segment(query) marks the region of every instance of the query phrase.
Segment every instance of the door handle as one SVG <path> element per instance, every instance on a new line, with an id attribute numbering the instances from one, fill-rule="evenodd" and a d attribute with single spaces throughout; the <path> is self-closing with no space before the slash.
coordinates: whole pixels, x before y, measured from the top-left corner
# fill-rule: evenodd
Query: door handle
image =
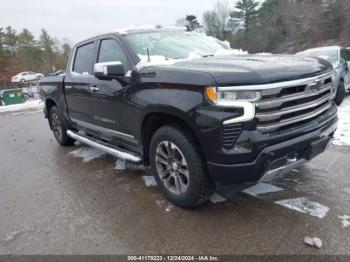
<path id="1" fill-rule="evenodd" d="M 66 85 L 65 88 L 67 89 L 71 89 L 72 87 L 73 86 Z"/>
<path id="2" fill-rule="evenodd" d="M 94 86 L 90 86 L 90 91 L 93 92 L 98 92 L 100 90 L 99 87 Z"/>

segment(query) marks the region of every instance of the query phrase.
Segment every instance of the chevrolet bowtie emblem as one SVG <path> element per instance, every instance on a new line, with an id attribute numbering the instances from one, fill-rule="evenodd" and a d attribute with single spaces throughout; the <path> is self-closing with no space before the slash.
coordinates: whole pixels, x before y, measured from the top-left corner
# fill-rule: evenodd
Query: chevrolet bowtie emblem
<path id="1" fill-rule="evenodd" d="M 320 91 L 323 87 L 324 84 L 323 81 L 319 80 L 315 80 L 314 83 L 308 85 L 308 89 L 310 90 L 314 90 L 312 91 L 316 92 Z"/>

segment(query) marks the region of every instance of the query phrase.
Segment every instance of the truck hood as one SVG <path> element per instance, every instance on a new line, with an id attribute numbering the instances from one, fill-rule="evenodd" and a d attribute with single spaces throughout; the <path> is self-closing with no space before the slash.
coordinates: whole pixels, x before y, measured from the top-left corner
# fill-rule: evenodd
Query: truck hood
<path id="1" fill-rule="evenodd" d="M 325 60 L 317 58 L 303 57 L 292 55 L 232 55 L 228 56 L 218 56 L 205 58 L 189 59 L 182 60 L 168 65 L 150 66 L 157 73 L 157 67 L 160 72 L 164 69 L 171 69 L 177 71 L 188 71 L 205 73 L 211 75 L 217 85 L 249 85 L 264 84 L 298 79 L 315 76 L 323 73 L 332 69 L 332 65 Z"/>

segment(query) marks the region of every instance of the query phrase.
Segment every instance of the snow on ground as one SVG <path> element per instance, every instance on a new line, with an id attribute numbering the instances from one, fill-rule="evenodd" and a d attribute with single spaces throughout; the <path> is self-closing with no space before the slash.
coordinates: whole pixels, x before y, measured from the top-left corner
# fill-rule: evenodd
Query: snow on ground
<path id="1" fill-rule="evenodd" d="M 157 186 L 157 183 L 154 177 L 152 176 L 142 176 L 142 178 L 146 186 L 149 187 Z"/>
<path id="2" fill-rule="evenodd" d="M 249 195 L 256 197 L 259 195 L 264 194 L 275 192 L 283 191 L 285 189 L 276 186 L 264 183 L 260 183 L 252 187 L 245 189 L 243 192 Z"/>
<path id="3" fill-rule="evenodd" d="M 210 196 L 209 200 L 213 203 L 215 204 L 227 201 L 227 199 L 226 199 L 218 194 L 219 193 L 214 193 L 214 194 Z"/>
<path id="4" fill-rule="evenodd" d="M 69 154 L 75 156 L 73 157 L 83 158 L 84 163 L 85 162 L 88 162 L 96 158 L 98 158 L 106 154 L 105 152 L 98 149 L 91 147 L 86 146 L 82 147 L 69 153 Z"/>
<path id="5" fill-rule="evenodd" d="M 0 106 L 0 113 L 3 112 L 10 112 L 21 111 L 31 109 L 41 109 L 45 106 L 44 105 L 43 101 L 39 100 L 31 100 L 33 101 L 28 101 L 24 103 L 20 104 L 9 105 L 5 106 Z"/>
<path id="6" fill-rule="evenodd" d="M 323 205 L 317 202 L 313 202 L 304 197 L 299 197 L 299 198 L 280 200 L 282 201 L 275 201 L 275 203 L 282 206 L 299 212 L 308 214 L 312 216 L 317 217 L 321 219 L 325 217 L 329 211 L 329 207 Z"/>
<path id="7" fill-rule="evenodd" d="M 344 216 L 338 216 L 338 217 L 341 221 L 343 228 L 346 228 L 350 226 L 350 216 L 346 215 L 342 215 Z"/>
<path id="8" fill-rule="evenodd" d="M 332 144 L 339 145 L 350 145 L 350 98 L 348 95 L 344 101 L 341 106 L 338 107 L 338 116 L 339 120 L 338 125 L 338 129 L 335 134 L 335 140 Z"/>

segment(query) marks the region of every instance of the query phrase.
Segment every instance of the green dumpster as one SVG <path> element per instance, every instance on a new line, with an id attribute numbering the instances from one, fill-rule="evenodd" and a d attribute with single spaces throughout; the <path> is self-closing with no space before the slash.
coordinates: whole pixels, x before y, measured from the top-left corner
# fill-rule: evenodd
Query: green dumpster
<path id="1" fill-rule="evenodd" d="M 26 102 L 25 101 L 25 99 L 24 94 L 22 89 L 9 89 L 7 90 L 3 90 L 1 95 L 2 97 L 2 102 L 6 105 L 18 104 Z"/>

